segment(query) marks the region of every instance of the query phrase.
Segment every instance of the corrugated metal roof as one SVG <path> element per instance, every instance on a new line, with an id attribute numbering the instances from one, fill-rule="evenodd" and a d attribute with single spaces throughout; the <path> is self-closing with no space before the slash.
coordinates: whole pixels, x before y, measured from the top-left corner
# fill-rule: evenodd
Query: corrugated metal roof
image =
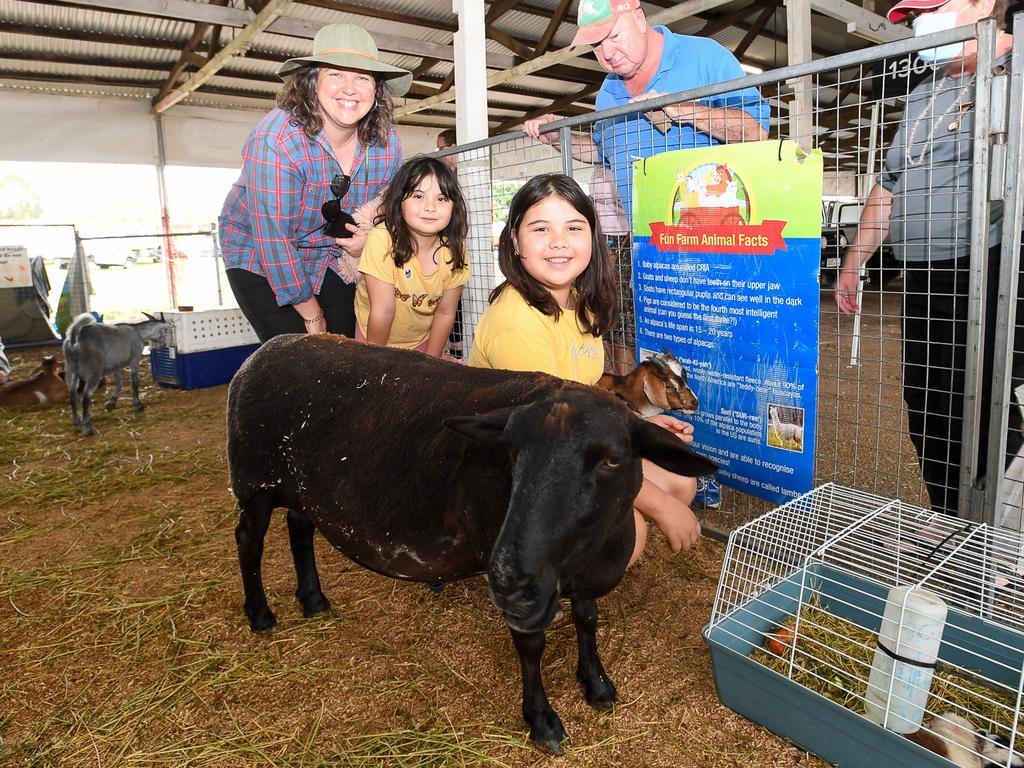
<path id="1" fill-rule="evenodd" d="M 79 0 L 80 5 L 64 4 L 62 0 L 0 0 L 0 87 L 43 93 L 88 93 L 152 101 L 179 60 L 205 11 L 213 13 L 205 0 L 190 0 L 196 12 L 178 2 L 150 3 L 151 14 L 126 12 L 125 7 L 145 8 L 135 0 Z M 180 103 L 248 109 L 269 107 L 280 85 L 275 72 L 284 59 L 309 52 L 312 32 L 327 23 L 346 22 L 362 25 L 381 42 L 381 60 L 418 72 L 413 91 L 404 103 L 409 104 L 435 93 L 452 70 L 453 33 L 457 20 L 447 0 L 353 0 L 344 4 L 348 12 L 297 2 L 288 6 L 279 22 L 254 38 L 245 55 L 231 58 L 214 76 Z M 489 118 L 493 127 L 534 111 L 599 82 L 604 74 L 592 54 L 548 69 L 517 77 L 490 90 Z M 520 60 L 498 40 L 512 39 L 532 50 L 546 31 L 559 0 L 530 0 L 502 14 L 492 24 L 497 39 L 487 39 L 485 49 L 494 60 L 512 65 Z M 697 18 L 686 18 L 670 25 L 675 31 L 697 35 L 711 22 L 715 39 L 731 50 L 741 43 L 765 6 L 745 0 L 731 0 Z M 745 50 L 749 61 L 763 67 L 785 65 L 785 10 L 780 6 L 762 33 Z M 865 41 L 847 35 L 842 25 L 815 15 L 814 42 L 818 55 L 864 47 Z M 231 0 L 219 11 L 237 17 L 239 26 L 219 27 L 220 47 L 242 34 L 244 23 L 253 16 L 242 0 Z M 410 124 L 451 126 L 455 107 L 453 102 L 402 118 Z M 575 31 L 575 1 L 554 36 L 549 51 L 566 47 Z M 672 6 L 668 0 L 642 4 L 650 17 Z M 168 17 L 184 6 L 186 19 Z M 192 58 L 206 56 L 206 47 L 201 45 Z M 199 65 L 191 63 L 183 75 L 195 72 Z M 585 105 L 592 104 L 592 95 L 578 100 Z"/>

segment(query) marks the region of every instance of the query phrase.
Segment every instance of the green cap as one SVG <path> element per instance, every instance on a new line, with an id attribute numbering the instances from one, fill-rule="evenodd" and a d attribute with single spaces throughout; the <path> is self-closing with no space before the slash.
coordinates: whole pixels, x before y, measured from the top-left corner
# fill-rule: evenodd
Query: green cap
<path id="1" fill-rule="evenodd" d="M 577 20 L 578 30 L 570 45 L 572 47 L 586 44 L 595 45 L 608 36 L 615 22 L 620 15 L 633 12 L 639 9 L 639 0 L 580 0 L 577 13 Z"/>

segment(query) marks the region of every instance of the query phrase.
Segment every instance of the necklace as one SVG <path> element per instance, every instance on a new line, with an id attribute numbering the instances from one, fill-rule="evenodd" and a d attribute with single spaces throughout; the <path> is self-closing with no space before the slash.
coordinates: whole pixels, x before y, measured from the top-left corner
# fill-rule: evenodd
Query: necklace
<path id="1" fill-rule="evenodd" d="M 960 91 L 957 97 L 936 117 L 934 113 L 934 109 L 937 98 L 943 91 L 944 86 L 949 78 L 944 76 L 933 89 L 928 102 L 913 122 L 907 137 L 905 148 L 905 162 L 908 167 L 919 167 L 931 153 L 937 127 L 955 110 L 959 110 L 959 116 L 948 126 L 947 131 L 954 132 L 958 130 L 964 115 L 973 106 L 973 102 L 963 102 L 975 78 L 973 77 L 960 87 Z M 921 151 L 915 159 L 912 153 L 912 149 L 917 139 L 917 135 L 922 122 L 929 117 L 932 121 L 930 128 L 924 140 Z"/>

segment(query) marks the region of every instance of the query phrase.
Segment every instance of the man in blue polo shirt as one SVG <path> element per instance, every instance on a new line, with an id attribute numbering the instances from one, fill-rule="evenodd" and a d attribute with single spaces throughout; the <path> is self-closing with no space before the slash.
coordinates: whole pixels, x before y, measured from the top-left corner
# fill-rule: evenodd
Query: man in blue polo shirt
<path id="1" fill-rule="evenodd" d="M 570 46 L 592 44 L 598 62 L 608 73 L 596 98 L 597 111 L 744 77 L 742 68 L 732 53 L 712 39 L 675 34 L 663 26 L 650 26 L 637 0 L 580 0 L 577 17 L 578 30 Z M 672 104 L 658 110 L 639 111 L 624 116 L 596 121 L 592 136 L 572 134 L 572 155 L 581 162 L 604 165 L 613 171 L 618 192 L 629 217 L 632 209 L 632 162 L 661 152 L 727 143 L 767 140 L 770 108 L 755 88 L 747 88 L 698 100 Z M 700 478 L 694 508 L 718 508 L 720 491 L 715 479 Z M 559 118 L 550 114 L 523 123 L 523 132 L 557 148 L 560 135 L 556 132 L 540 133 L 541 126 Z"/>
<path id="2" fill-rule="evenodd" d="M 608 73 L 595 100 L 598 111 L 671 93 L 710 85 L 746 76 L 732 53 L 712 39 L 675 34 L 663 26 L 650 26 L 637 0 L 581 0 L 577 17 L 579 28 L 570 46 L 591 44 L 599 63 Z M 618 190 L 627 212 L 631 210 L 633 161 L 665 151 L 713 145 L 766 139 L 770 109 L 755 88 L 747 88 L 694 101 L 687 101 L 651 111 L 596 122 L 592 136 L 573 134 L 573 157 L 583 162 L 606 165 L 614 172 Z M 524 133 L 557 147 L 558 132 L 540 133 L 541 126 L 559 118 L 551 114 L 523 123 Z"/>

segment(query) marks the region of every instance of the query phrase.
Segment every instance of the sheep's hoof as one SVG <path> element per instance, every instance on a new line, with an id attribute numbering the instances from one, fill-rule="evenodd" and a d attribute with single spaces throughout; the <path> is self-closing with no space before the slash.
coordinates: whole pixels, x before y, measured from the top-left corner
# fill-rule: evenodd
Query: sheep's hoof
<path id="1" fill-rule="evenodd" d="M 305 601 L 299 600 L 303 608 L 303 617 L 310 618 L 330 610 L 331 606 L 329 600 L 322 594 L 319 595 Z"/>
<path id="2" fill-rule="evenodd" d="M 550 740 L 534 741 L 534 745 L 542 752 L 554 756 L 563 756 L 564 754 L 560 741 L 551 738 Z"/>
<path id="3" fill-rule="evenodd" d="M 141 412 L 145 410 L 145 406 L 140 402 L 141 403 L 138 403 L 133 406 L 135 411 L 137 412 Z"/>
<path id="4" fill-rule="evenodd" d="M 255 610 L 250 610 L 247 606 L 245 612 L 249 618 L 250 628 L 252 632 L 267 632 L 273 628 L 277 622 L 276 616 L 265 604 L 262 608 Z"/>

